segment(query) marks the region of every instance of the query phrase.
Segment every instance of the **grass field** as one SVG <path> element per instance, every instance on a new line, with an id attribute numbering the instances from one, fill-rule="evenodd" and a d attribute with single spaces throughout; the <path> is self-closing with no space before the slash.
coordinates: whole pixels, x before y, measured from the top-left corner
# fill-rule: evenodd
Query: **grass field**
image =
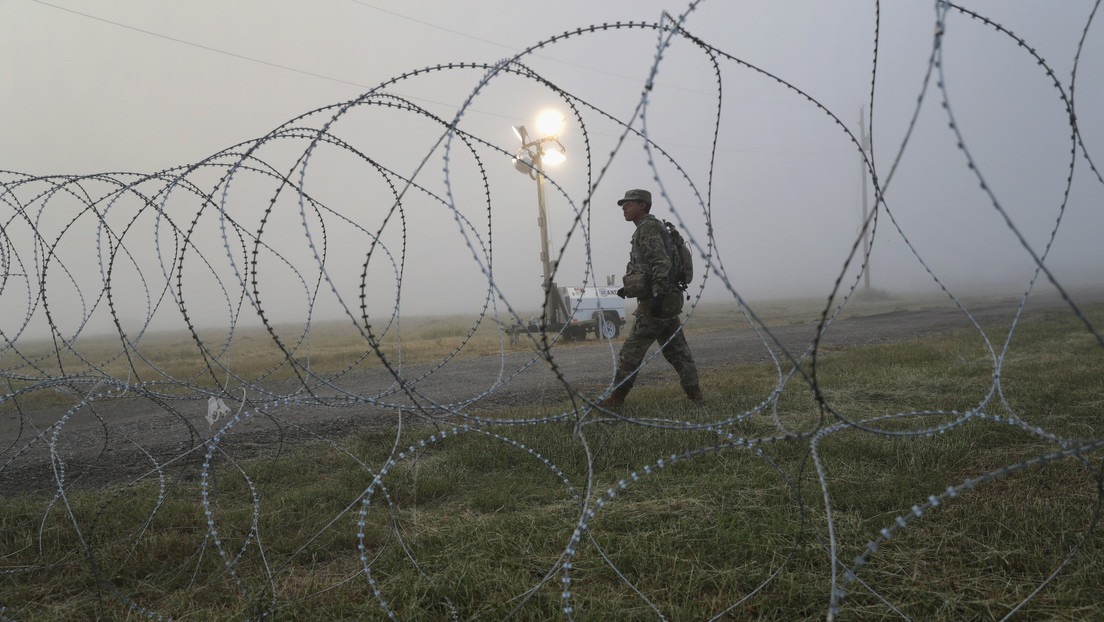
<path id="1" fill-rule="evenodd" d="M 35 386 L 36 380 L 61 377 L 80 378 L 87 382 L 103 377 L 126 383 L 167 382 L 185 387 L 213 388 L 231 384 L 230 377 L 249 383 L 295 379 L 308 371 L 329 376 L 347 370 L 382 367 L 381 357 L 391 364 L 433 362 L 452 355 L 461 357 L 483 356 L 533 345 L 526 340 L 514 347 L 493 318 L 458 315 L 446 315 L 382 320 L 368 332 L 347 322 L 313 322 L 307 331 L 303 325 L 236 326 L 232 329 L 207 327 L 195 330 L 126 334 L 84 334 L 71 340 L 22 338 L 15 346 L 0 350 L 0 369 L 9 380 L 11 391 Z M 755 311 L 772 323 L 798 323 L 818 320 L 824 301 L 800 299 L 758 302 Z M 731 329 L 734 323 L 745 323 L 733 304 L 705 303 L 696 308 L 687 329 L 688 333 Z M 945 297 L 851 300 L 843 316 L 948 305 Z M 25 406 L 64 404 L 69 400 L 52 392 L 35 391 L 21 397 Z"/>
<path id="2" fill-rule="evenodd" d="M 838 602 L 838 619 L 1000 620 L 1021 605 L 1015 620 L 1104 620 L 1104 534 L 1099 523 L 1104 449 L 1104 350 L 1071 314 L 1054 312 L 1021 324 L 995 384 L 993 363 L 979 354 L 969 333 L 823 353 L 815 369 L 826 407 L 820 407 L 799 375 L 780 388 L 775 367 L 745 365 L 709 370 L 703 384 L 712 387 L 705 410 L 689 408 L 675 387 L 640 387 L 622 414 L 636 423 L 577 425 L 575 418 L 538 425 L 464 427 L 461 421 L 365 433 L 340 444 L 316 443 L 269 460 L 232 464 L 217 459 L 201 476 L 100 490 L 6 498 L 0 510 L 0 620 L 138 620 L 161 616 L 181 620 L 365 620 L 395 618 L 409 620 L 545 620 L 572 617 L 587 620 L 823 620 Z M 563 412 L 525 408 L 501 416 L 531 419 Z M 773 407 L 745 415 L 778 388 Z M 1104 322 L 1104 308 L 1089 309 L 1096 326 Z M 860 426 L 838 425 L 837 413 Z"/>

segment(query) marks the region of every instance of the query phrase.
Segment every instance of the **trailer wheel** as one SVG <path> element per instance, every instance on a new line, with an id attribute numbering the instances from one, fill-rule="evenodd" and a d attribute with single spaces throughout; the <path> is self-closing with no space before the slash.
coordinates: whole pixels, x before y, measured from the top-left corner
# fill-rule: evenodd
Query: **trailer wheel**
<path id="1" fill-rule="evenodd" d="M 611 312 L 607 314 L 607 323 L 613 325 L 613 338 L 619 337 L 623 323 L 623 321 L 615 312 Z"/>
<path id="2" fill-rule="evenodd" d="M 620 327 L 617 322 L 612 320 L 604 315 L 600 314 L 596 314 L 596 332 L 598 337 L 609 340 L 617 338 L 620 332 Z"/>

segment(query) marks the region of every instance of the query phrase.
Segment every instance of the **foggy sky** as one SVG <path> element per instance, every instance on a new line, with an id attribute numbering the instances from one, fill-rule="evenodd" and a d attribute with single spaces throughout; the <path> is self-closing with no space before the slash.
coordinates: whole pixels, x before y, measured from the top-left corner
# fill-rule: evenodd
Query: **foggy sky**
<path id="1" fill-rule="evenodd" d="M 265 231 L 258 253 L 260 304 L 266 315 L 289 321 L 341 315 L 340 308 L 360 310 L 360 278 L 370 247 L 366 308 L 378 317 L 399 302 L 402 313 L 477 312 L 494 282 L 496 306 L 532 312 L 540 303 L 536 185 L 510 165 L 517 144 L 509 126 L 528 124 L 548 105 L 571 112 L 548 86 L 514 75 L 466 69 L 417 73 L 377 92 L 400 96 L 491 145 L 439 142 L 445 128 L 421 114 L 373 104 L 340 106 L 403 74 L 446 63 L 494 64 L 560 32 L 617 21 L 658 23 L 665 10 L 691 34 L 729 56 L 713 58 L 684 38 L 673 38 L 656 65 L 657 30 L 633 28 L 588 32 L 543 46 L 519 61 L 582 103 L 586 136 L 571 118 L 561 138 L 570 159 L 549 174 L 548 202 L 552 249 L 565 247 L 556 281 L 563 286 L 621 277 L 631 231 L 614 202 L 629 188 L 645 187 L 657 195 L 653 213 L 680 222 L 703 251 L 715 242 L 705 300 L 827 296 L 843 269 L 861 228 L 861 157 L 848 132 L 858 137 L 860 109 L 873 124 L 871 159 L 886 195 L 878 217 L 870 268 L 873 286 L 890 291 L 936 290 L 934 276 L 955 294 L 990 285 L 1023 292 L 1060 221 L 1046 262 L 1062 284 L 1099 284 L 1104 264 L 1104 187 L 1074 144 L 1061 92 L 1027 49 L 992 27 L 953 10 L 947 16 L 939 66 L 926 82 L 935 33 L 936 3 L 847 1 L 562 2 L 555 3 L 351 0 L 148 3 L 131 0 L 46 3 L 18 0 L 5 4 L 0 22 L 6 68 L 0 131 L 3 170 L 38 176 L 174 172 L 245 142 L 253 160 L 295 178 L 325 209 L 304 208 L 296 192 L 278 194 L 274 176 L 244 168 L 215 196 L 245 232 Z M 13 196 L 30 207 L 44 240 L 61 240 L 47 285 L 56 308 L 91 308 L 102 291 L 110 254 L 115 314 L 139 323 L 175 286 L 179 238 L 136 196 L 119 197 L 109 218 L 127 236 L 114 248 L 81 213 L 82 197 L 28 185 L 8 190 L 6 236 L 25 262 L 33 258 L 33 227 L 12 222 Z M 184 256 L 183 288 L 192 314 L 215 324 L 256 313 L 242 298 L 254 246 L 182 186 L 160 198 L 167 218 L 181 229 L 196 221 L 193 242 L 203 253 Z M 1069 96 L 1073 60 L 1095 2 L 961 2 L 1029 42 Z M 1075 88 L 1078 130 L 1099 171 L 1104 161 L 1104 45 L 1099 16 L 1085 36 Z M 334 146 L 320 145 L 298 166 L 311 141 L 289 134 L 254 144 L 289 121 L 328 106 L 289 127 L 324 127 L 371 160 Z M 1 293 L 5 318 L 23 314 L 29 294 L 16 280 Z M 399 214 L 378 165 L 413 181 Z M 208 192 L 216 188 L 221 171 L 207 167 L 185 177 Z M 659 67 L 643 118 L 633 117 L 653 65 Z M 662 153 L 630 134 L 619 147 L 624 122 L 645 133 Z M 179 311 L 166 304 L 164 325 L 179 327 Z M 844 272 L 844 289 L 856 278 L 861 255 Z M 109 192 L 110 182 L 89 181 L 83 190 Z M 317 257 L 327 252 L 321 281 Z M 922 91 L 922 108 L 908 133 Z"/>

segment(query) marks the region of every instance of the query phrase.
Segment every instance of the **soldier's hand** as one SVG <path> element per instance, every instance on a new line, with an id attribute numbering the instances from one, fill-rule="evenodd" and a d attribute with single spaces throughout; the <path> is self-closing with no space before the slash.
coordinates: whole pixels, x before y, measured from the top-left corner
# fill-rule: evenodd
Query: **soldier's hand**
<path id="1" fill-rule="evenodd" d="M 663 296 L 656 296 L 651 299 L 650 306 L 651 314 L 655 317 L 661 317 L 663 308 Z"/>
<path id="2" fill-rule="evenodd" d="M 616 292 L 616 295 L 623 299 L 626 297 L 626 292 L 624 287 L 620 287 Z"/>

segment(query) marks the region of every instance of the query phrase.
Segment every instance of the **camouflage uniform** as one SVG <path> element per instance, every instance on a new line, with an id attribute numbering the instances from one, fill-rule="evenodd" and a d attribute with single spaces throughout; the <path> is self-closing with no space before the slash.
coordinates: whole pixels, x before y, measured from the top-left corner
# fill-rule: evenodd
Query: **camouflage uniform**
<path id="1" fill-rule="evenodd" d="M 665 226 L 655 215 L 647 214 L 640 220 L 633 235 L 630 256 L 625 275 L 645 273 L 648 277 L 650 297 L 638 297 L 633 326 L 619 353 L 615 384 L 623 394 L 633 387 L 636 377 L 635 373 L 653 343 L 667 344 L 662 348 L 662 354 L 679 375 L 680 383 L 687 394 L 700 396 L 698 372 L 691 353 L 682 331 L 679 315 L 682 311 L 684 299 L 681 290 L 671 280 L 671 259 L 668 253 Z M 661 307 L 659 316 L 653 314 L 655 305 Z M 657 305 L 656 299 L 663 301 Z"/>

